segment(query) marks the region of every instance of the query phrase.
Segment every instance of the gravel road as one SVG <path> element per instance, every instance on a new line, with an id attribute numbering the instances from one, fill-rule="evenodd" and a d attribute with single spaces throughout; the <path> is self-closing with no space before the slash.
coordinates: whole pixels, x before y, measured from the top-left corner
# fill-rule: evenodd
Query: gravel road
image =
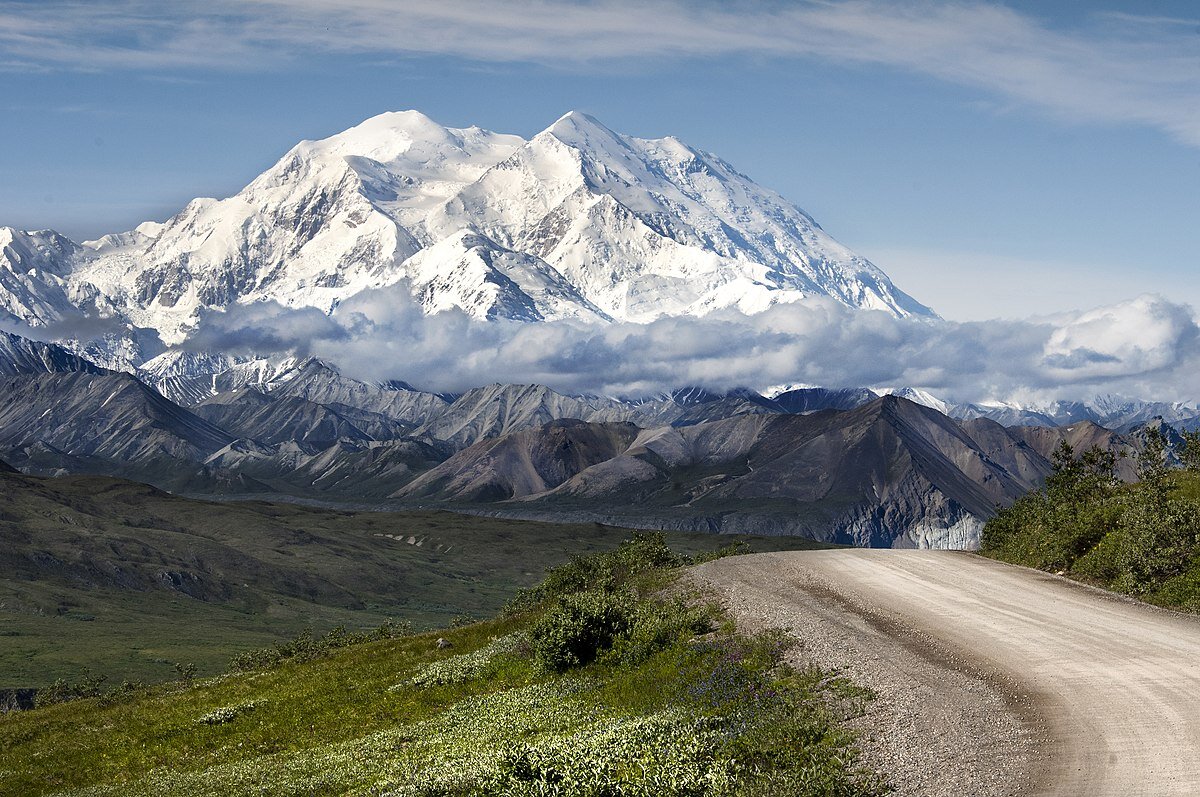
<path id="1" fill-rule="evenodd" d="M 1072 795 L 1076 797 L 1200 795 L 1200 619 L 1160 610 L 1057 577 L 955 551 L 834 550 L 764 554 L 727 558 L 692 568 L 695 583 L 712 591 L 746 628 L 789 627 L 801 640 L 796 660 L 839 669 L 880 695 L 858 722 L 865 763 L 887 774 L 898 794 L 928 797 L 947 795 Z"/>

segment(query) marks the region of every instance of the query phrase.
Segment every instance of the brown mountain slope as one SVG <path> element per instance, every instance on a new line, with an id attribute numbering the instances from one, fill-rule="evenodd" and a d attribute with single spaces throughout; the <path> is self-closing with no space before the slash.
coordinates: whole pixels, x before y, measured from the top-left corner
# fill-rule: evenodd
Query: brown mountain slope
<path id="1" fill-rule="evenodd" d="M 985 518 L 1039 484 L 1051 468 L 1047 457 L 1023 435 L 988 421 L 959 422 L 929 408 L 890 395 L 849 411 L 826 411 L 805 415 L 748 415 L 689 426 L 642 430 L 629 440 L 632 427 L 613 438 L 614 425 L 560 422 L 486 441 L 455 455 L 396 495 L 454 503 L 501 502 L 501 510 L 540 515 L 565 513 L 638 525 L 701 530 L 788 534 L 866 546 L 973 547 Z M 538 472 L 534 452 L 544 452 L 568 439 L 586 453 L 548 475 Z M 1116 435 L 1091 431 L 1088 439 L 1109 446 L 1121 445 Z"/>
<path id="2" fill-rule="evenodd" d="M 523 430 L 499 437 L 488 438 L 464 450 L 395 493 L 393 497 L 405 499 L 450 499 L 462 501 L 495 501 L 544 493 L 592 466 L 609 460 L 625 451 L 638 435 L 638 427 L 628 423 L 592 423 L 564 418 L 538 428 Z"/>

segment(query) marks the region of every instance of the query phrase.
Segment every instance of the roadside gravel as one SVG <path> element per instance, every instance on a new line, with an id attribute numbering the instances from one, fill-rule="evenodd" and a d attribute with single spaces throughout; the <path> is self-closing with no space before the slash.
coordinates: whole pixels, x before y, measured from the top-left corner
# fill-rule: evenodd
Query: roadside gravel
<path id="1" fill-rule="evenodd" d="M 789 554 L 766 554 L 724 559 L 693 568 L 690 575 L 699 586 L 712 592 L 744 629 L 786 628 L 802 642 L 791 654 L 793 665 L 813 664 L 825 670 L 836 670 L 877 693 L 864 716 L 848 723 L 860 733 L 859 745 L 865 765 L 883 774 L 901 797 L 1004 797 L 1031 793 L 1039 722 L 1015 684 L 964 659 L 938 641 L 865 602 L 837 582 L 822 576 L 806 557 Z"/>

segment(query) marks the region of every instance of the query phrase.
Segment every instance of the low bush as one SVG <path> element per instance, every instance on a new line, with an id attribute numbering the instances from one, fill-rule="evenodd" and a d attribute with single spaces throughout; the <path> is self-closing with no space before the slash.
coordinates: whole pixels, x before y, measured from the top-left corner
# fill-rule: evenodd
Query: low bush
<path id="1" fill-rule="evenodd" d="M 101 687 L 107 680 L 107 676 L 94 674 L 85 669 L 79 681 L 69 682 L 64 679 L 57 679 L 51 686 L 38 690 L 35 696 L 35 707 L 41 707 L 80 699 L 101 697 L 106 691 Z"/>
<path id="2" fill-rule="evenodd" d="M 107 676 L 93 674 L 85 668 L 79 681 L 69 682 L 64 679 L 58 679 L 49 687 L 37 691 L 34 698 L 34 707 L 42 707 L 84 699 L 95 699 L 101 705 L 112 704 L 146 688 L 146 683 L 125 680 L 118 686 L 105 689 L 101 686 L 108 681 Z"/>
<path id="3" fill-rule="evenodd" d="M 662 532 L 639 532 L 612 551 L 573 558 L 565 564 L 547 570 L 544 580 L 534 587 L 520 590 L 506 607 L 505 612 L 511 615 L 532 610 L 551 599 L 590 590 L 611 591 L 641 574 L 671 569 L 691 563 L 690 559 L 676 554 L 670 549 Z"/>
<path id="4" fill-rule="evenodd" d="M 485 646 L 469 653 L 455 655 L 431 663 L 407 681 L 392 687 L 392 691 L 409 686 L 421 688 L 465 683 L 482 677 L 490 672 L 499 659 L 519 654 L 529 652 L 530 644 L 528 636 L 520 632 L 507 635 L 494 640 Z"/>
<path id="5" fill-rule="evenodd" d="M 616 639 L 613 645 L 612 656 L 623 664 L 638 664 L 656 652 L 679 640 L 689 639 L 712 630 L 714 618 L 712 607 L 691 602 L 680 595 L 645 603 L 634 613 L 632 623 L 627 632 Z"/>
<path id="6" fill-rule="evenodd" d="M 202 725 L 219 725 L 231 722 L 240 716 L 256 709 L 259 705 L 258 701 L 248 701 L 237 705 L 221 707 L 213 710 L 198 718 L 196 723 Z"/>
<path id="7" fill-rule="evenodd" d="M 557 672 L 592 663 L 601 652 L 611 648 L 615 641 L 626 634 L 633 626 L 638 609 L 636 596 L 630 591 L 610 592 L 599 590 L 588 590 L 560 597 L 531 627 L 529 633 L 535 659 L 548 671 Z"/>

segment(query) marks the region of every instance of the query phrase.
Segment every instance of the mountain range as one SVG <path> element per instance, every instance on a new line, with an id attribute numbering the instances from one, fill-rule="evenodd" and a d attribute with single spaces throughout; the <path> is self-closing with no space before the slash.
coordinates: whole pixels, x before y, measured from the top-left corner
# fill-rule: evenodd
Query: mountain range
<path id="1" fill-rule="evenodd" d="M 180 380 L 162 360 L 153 374 L 178 391 L 174 401 L 134 375 L 99 368 L 58 346 L 7 336 L 0 357 L 0 459 L 30 474 L 100 474 L 137 479 L 177 492 L 305 499 L 382 507 L 439 506 L 492 514 L 698 531 L 799 535 L 826 541 L 875 546 L 971 547 L 990 514 L 1041 483 L 1050 470 L 1050 454 L 1063 439 L 1079 449 L 1095 445 L 1120 453 L 1138 449 L 1140 442 L 1085 420 L 1062 426 L 1004 426 L 986 418 L 961 419 L 911 399 L 935 400 L 918 392 L 796 388 L 769 397 L 744 389 L 720 394 L 696 388 L 640 400 L 565 395 L 540 385 L 487 385 L 456 395 L 427 394 L 402 383 L 370 384 L 342 375 L 335 367 L 315 359 L 216 363 L 229 367 L 194 383 Z M 1120 465 L 1124 478 L 1133 478 L 1133 458 Z"/>
<path id="2" fill-rule="evenodd" d="M 722 160 L 673 138 L 641 139 L 618 134 L 584 113 L 570 112 L 529 140 L 479 129 L 443 127 L 416 111 L 385 113 L 328 139 L 301 142 L 232 198 L 195 200 L 166 222 L 145 222 L 133 230 L 78 244 L 51 230 L 29 232 L 0 227 L 0 318 L 34 327 L 62 328 L 66 342 L 105 367 L 129 371 L 190 337 L 207 315 L 234 306 L 270 302 L 333 313 L 341 303 L 370 291 L 403 283 L 426 314 L 457 308 L 478 319 L 591 322 L 648 321 L 670 315 L 701 315 L 726 307 L 751 312 L 810 296 L 828 296 L 849 307 L 883 310 L 897 316 L 934 317 L 932 311 L 895 287 L 883 272 L 830 237 L 810 216 L 771 190 L 761 187 Z M 115 328 L 91 341 L 70 330 L 83 319 L 111 319 Z"/>

